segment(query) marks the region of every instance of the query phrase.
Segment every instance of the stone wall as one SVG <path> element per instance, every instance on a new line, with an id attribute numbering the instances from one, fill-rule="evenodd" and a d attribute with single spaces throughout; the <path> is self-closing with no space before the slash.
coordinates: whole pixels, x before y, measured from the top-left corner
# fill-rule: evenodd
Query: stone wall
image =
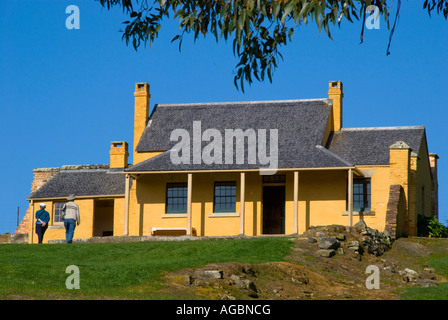
<path id="1" fill-rule="evenodd" d="M 30 208 L 28 208 L 26 212 L 24 217 L 15 231 L 15 234 L 28 234 L 30 229 L 28 228 L 30 228 L 29 224 Z"/>
<path id="2" fill-rule="evenodd" d="M 382 255 L 392 247 L 393 240 L 387 231 L 381 232 L 375 229 L 368 227 L 364 221 L 362 219 L 352 227 L 339 225 L 311 227 L 300 238 L 306 238 L 309 242 L 316 243 L 319 249 L 315 252 L 316 256 L 329 258 L 337 254 L 343 255 L 351 251 L 359 255 L 370 254 L 378 257 Z"/>
<path id="3" fill-rule="evenodd" d="M 0 234 L 0 243 L 28 243 L 28 234 L 11 234 L 8 233 L 4 234 Z"/>

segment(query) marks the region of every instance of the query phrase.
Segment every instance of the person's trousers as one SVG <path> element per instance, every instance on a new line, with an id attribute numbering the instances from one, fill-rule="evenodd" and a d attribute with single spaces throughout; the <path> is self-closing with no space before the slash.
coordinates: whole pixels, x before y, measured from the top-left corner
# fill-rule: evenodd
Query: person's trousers
<path id="1" fill-rule="evenodd" d="M 64 224 L 66 231 L 66 243 L 72 243 L 73 235 L 74 237 L 74 232 L 76 225 L 76 220 L 74 219 L 66 219 L 64 220 Z"/>
<path id="2" fill-rule="evenodd" d="M 47 228 L 48 228 L 48 224 L 47 224 L 44 226 L 41 224 L 36 223 L 36 233 L 38 236 L 38 243 L 41 244 L 43 240 L 44 234 Z"/>

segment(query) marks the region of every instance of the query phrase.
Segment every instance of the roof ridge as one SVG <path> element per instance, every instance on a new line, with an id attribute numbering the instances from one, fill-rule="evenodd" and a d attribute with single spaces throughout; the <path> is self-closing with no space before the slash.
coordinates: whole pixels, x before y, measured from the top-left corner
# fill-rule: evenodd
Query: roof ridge
<path id="1" fill-rule="evenodd" d="M 328 98 L 318 98 L 314 99 L 297 99 L 283 100 L 279 100 L 245 101 L 240 101 L 218 102 L 202 102 L 184 103 L 162 104 L 157 104 L 157 107 L 165 107 L 188 106 L 211 106 L 220 105 L 243 104 L 248 104 L 271 103 L 284 103 L 299 102 L 322 101 L 328 101 Z"/>
<path id="2" fill-rule="evenodd" d="M 101 169 L 106 170 L 110 168 L 110 166 L 106 164 L 91 164 L 87 165 L 64 165 L 60 167 L 61 172 L 63 170 L 67 171 L 70 170 L 84 170 Z"/>
<path id="3" fill-rule="evenodd" d="M 353 166 L 355 165 L 351 163 L 334 153 L 326 148 L 320 145 L 316 145 L 316 147 L 317 149 L 322 151 L 335 158 L 348 166 Z"/>
<path id="4" fill-rule="evenodd" d="M 368 127 L 348 128 L 341 128 L 341 131 L 358 131 L 381 130 L 396 130 L 415 129 L 425 129 L 425 126 L 421 125 L 419 126 L 400 126 L 380 127 Z"/>

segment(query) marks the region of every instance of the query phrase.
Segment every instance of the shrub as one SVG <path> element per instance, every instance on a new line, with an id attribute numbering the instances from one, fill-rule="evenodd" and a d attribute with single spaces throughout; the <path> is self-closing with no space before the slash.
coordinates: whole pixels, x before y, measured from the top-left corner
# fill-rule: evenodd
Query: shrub
<path id="1" fill-rule="evenodd" d="M 428 218 L 421 215 L 419 215 L 418 218 L 418 233 L 417 231 L 418 236 L 429 237 L 448 237 L 448 228 L 446 227 L 438 221 L 436 217 L 432 217 Z"/>
<path id="2" fill-rule="evenodd" d="M 448 237 L 448 228 L 443 225 L 439 222 L 438 221 L 436 217 L 432 217 L 429 221 L 428 226 L 429 232 L 429 236 L 432 237 Z"/>

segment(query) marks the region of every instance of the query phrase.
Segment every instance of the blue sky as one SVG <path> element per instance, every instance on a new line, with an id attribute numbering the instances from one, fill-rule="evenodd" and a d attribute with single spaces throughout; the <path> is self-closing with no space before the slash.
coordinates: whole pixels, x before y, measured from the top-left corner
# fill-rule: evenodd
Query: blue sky
<path id="1" fill-rule="evenodd" d="M 329 80 L 341 80 L 344 85 L 344 127 L 425 125 L 430 151 L 439 154 L 439 220 L 445 224 L 448 217 L 448 202 L 445 198 L 448 174 L 447 165 L 448 150 L 446 140 L 448 52 L 448 22 L 436 14 L 431 19 L 422 8 L 423 0 L 403 1 L 399 22 L 393 39 L 390 56 L 385 56 L 389 33 L 382 19 L 379 30 L 365 30 L 363 45 L 359 40 L 361 23 L 346 23 L 340 28 L 332 28 L 333 41 L 323 33 L 319 36 L 315 25 L 298 27 L 290 44 L 281 51 L 284 57 L 273 77 L 273 82 L 254 83 L 251 87 L 247 86 L 245 92 L 237 91 L 233 84 L 234 70 L 237 60 L 233 55 L 231 42 L 221 41 L 217 44 L 213 38 L 199 39 L 195 44 L 191 37 L 184 39 L 182 53 L 178 52 L 178 44 L 169 42 L 176 32 L 176 24 L 170 23 L 163 27 L 159 37 L 150 49 L 141 49 L 137 52 L 122 41 L 120 31 L 126 18 L 118 8 L 108 11 L 92 0 L 70 0 L 66 1 L 46 0 L 1 0 L 0 5 L 0 29 L 2 33 L 0 48 L 0 122 L 1 142 L 0 173 L 2 183 L 0 187 L 0 233 L 15 231 L 18 207 L 22 218 L 27 208 L 34 168 L 78 164 L 108 164 L 110 141 L 123 140 L 133 144 L 133 92 L 135 82 L 148 82 L 151 86 L 151 107 L 156 103 L 170 103 L 326 98 Z M 80 12 L 80 30 L 66 29 L 66 6 L 78 5 Z"/>

